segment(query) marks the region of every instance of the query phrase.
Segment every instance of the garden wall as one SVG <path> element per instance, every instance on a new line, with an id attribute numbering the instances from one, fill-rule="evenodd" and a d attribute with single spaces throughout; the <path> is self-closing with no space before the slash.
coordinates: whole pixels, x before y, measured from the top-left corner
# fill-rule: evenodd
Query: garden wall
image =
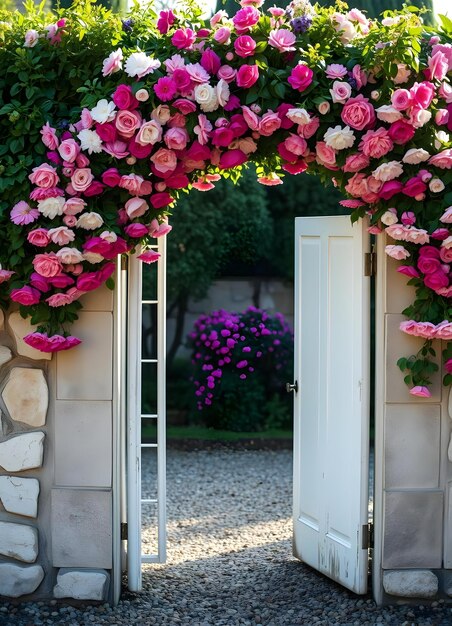
<path id="1" fill-rule="evenodd" d="M 50 357 L 27 346 L 21 339 L 29 330 L 28 323 L 14 310 L 6 314 L 0 313 L 0 408 L 1 412 L 0 453 L 0 596 L 28 599 L 70 598 L 96 600 L 111 599 L 110 575 L 113 563 L 112 493 L 113 479 L 112 449 L 114 404 L 114 325 L 112 292 L 103 289 L 84 298 L 84 309 L 72 332 L 84 341 L 79 347 Z"/>
<path id="2" fill-rule="evenodd" d="M 413 288 L 406 285 L 406 278 L 396 271 L 397 263 L 385 255 L 383 235 L 379 243 L 377 279 L 376 345 L 384 346 L 384 350 L 377 350 L 376 377 L 376 424 L 375 543 L 374 594 L 379 602 L 392 603 L 403 598 L 423 598 L 452 597 L 452 410 L 449 389 L 442 387 L 442 369 L 435 375 L 431 398 L 416 398 L 411 395 L 396 364 L 398 358 L 416 353 L 424 341 L 400 332 L 399 323 L 406 318 L 400 313 L 413 301 Z M 440 364 L 442 343 L 438 341 L 434 347 Z"/>

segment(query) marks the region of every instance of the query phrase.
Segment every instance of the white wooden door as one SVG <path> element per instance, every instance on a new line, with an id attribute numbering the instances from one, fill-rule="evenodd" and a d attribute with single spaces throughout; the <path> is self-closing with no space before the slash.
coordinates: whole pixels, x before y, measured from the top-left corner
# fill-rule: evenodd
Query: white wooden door
<path id="1" fill-rule="evenodd" d="M 368 517 L 368 484 L 370 316 L 369 277 L 364 276 L 365 256 L 370 241 L 363 223 L 352 225 L 349 216 L 297 218 L 295 232 L 295 375 L 298 385 L 294 406 L 294 554 L 303 561 L 356 593 L 367 592 L 368 549 L 366 544 Z"/>

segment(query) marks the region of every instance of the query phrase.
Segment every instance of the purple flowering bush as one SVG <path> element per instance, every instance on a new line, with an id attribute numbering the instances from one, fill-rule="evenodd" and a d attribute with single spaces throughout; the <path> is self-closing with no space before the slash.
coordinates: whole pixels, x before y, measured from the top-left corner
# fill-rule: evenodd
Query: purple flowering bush
<path id="1" fill-rule="evenodd" d="M 285 382 L 291 379 L 293 367 L 293 332 L 280 312 L 272 315 L 261 309 L 250 307 L 243 312 L 238 313 L 220 310 L 199 317 L 188 339 L 192 352 L 192 363 L 196 405 L 201 419 L 207 426 L 238 431 L 259 430 L 272 426 L 288 424 L 275 424 L 270 413 L 281 406 Z M 288 404 L 286 415 L 290 420 L 290 409 Z"/>

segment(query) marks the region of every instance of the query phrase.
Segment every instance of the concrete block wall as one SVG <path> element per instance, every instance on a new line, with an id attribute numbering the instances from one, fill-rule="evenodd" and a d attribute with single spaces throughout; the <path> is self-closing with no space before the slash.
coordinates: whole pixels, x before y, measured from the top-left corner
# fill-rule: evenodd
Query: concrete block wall
<path id="1" fill-rule="evenodd" d="M 72 351 L 56 353 L 52 358 L 26 346 L 21 339 L 31 328 L 15 311 L 0 314 L 0 549 L 0 596 L 22 600 L 64 598 L 101 601 L 111 599 L 111 573 L 113 562 L 112 496 L 113 470 L 114 353 L 113 293 L 106 289 L 84 296 L 84 308 L 72 331 L 84 342 Z"/>
<path id="2" fill-rule="evenodd" d="M 452 414 L 449 410 L 449 390 L 442 387 L 442 369 L 433 377 L 432 398 L 424 399 L 411 396 L 396 363 L 398 358 L 416 353 L 422 345 L 422 339 L 411 337 L 399 331 L 399 322 L 406 318 L 400 313 L 410 303 L 414 294 L 413 288 L 406 285 L 406 279 L 396 271 L 397 263 L 385 255 L 382 241 L 378 251 L 379 262 L 377 276 L 377 375 L 376 398 L 376 515 L 375 524 L 376 530 L 374 584 L 374 592 L 379 602 L 422 601 L 426 599 L 452 598 L 452 509 L 451 504 L 452 482 L 452 456 L 448 458 L 448 448 L 451 438 Z M 433 345 L 439 361 L 442 348 L 440 341 Z"/>

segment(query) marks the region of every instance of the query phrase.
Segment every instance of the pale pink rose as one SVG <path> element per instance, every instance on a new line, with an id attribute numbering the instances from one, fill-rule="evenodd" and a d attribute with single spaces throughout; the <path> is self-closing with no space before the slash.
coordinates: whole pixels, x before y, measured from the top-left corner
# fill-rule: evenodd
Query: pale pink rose
<path id="1" fill-rule="evenodd" d="M 340 81 L 335 81 L 333 84 L 332 89 L 330 89 L 330 93 L 332 97 L 332 103 L 344 103 L 350 98 L 352 90 L 350 85 L 348 83 Z"/>
<path id="2" fill-rule="evenodd" d="M 77 222 L 77 218 L 75 216 L 71 215 L 64 215 L 63 219 L 63 223 L 68 227 L 71 228 L 75 226 Z"/>
<path id="3" fill-rule="evenodd" d="M 432 178 L 429 183 L 429 190 L 433 193 L 439 193 L 443 191 L 445 187 L 444 183 L 438 178 Z"/>
<path id="4" fill-rule="evenodd" d="M 404 163 L 413 164 L 418 164 L 427 160 L 431 156 L 426 150 L 414 148 L 407 151 L 404 156 L 402 160 Z"/>
<path id="5" fill-rule="evenodd" d="M 218 78 L 224 80 L 228 83 L 232 83 L 235 78 L 238 71 L 228 65 L 222 65 L 219 69 L 217 74 Z"/>
<path id="6" fill-rule="evenodd" d="M 29 48 L 34 48 L 37 43 L 39 39 L 39 32 L 33 29 L 29 29 L 25 34 L 25 38 L 23 46 Z"/>
<path id="7" fill-rule="evenodd" d="M 149 208 L 149 206 L 145 200 L 139 197 L 135 197 L 127 201 L 125 205 L 125 209 L 130 219 L 134 219 L 143 215 L 144 215 Z"/>
<path id="8" fill-rule="evenodd" d="M 131 195 L 139 195 L 141 187 L 144 181 L 142 177 L 136 174 L 131 174 L 127 175 L 122 175 L 119 183 L 119 187 L 123 188 L 128 190 Z"/>
<path id="9" fill-rule="evenodd" d="M 427 231 L 423 229 L 418 229 L 414 227 L 409 227 L 407 230 L 405 241 L 416 244 L 423 245 L 429 243 L 430 239 L 429 235 Z"/>
<path id="10" fill-rule="evenodd" d="M 164 125 L 169 121 L 171 117 L 171 113 L 170 109 L 168 105 L 162 104 L 155 108 L 151 113 L 151 118 L 159 123 L 159 124 Z"/>
<path id="11" fill-rule="evenodd" d="M 80 145 L 73 139 L 67 139 L 62 141 L 58 148 L 58 151 L 63 160 L 69 163 L 73 163 L 76 159 L 80 152 Z"/>
<path id="12" fill-rule="evenodd" d="M 410 253 L 402 246 L 398 245 L 388 245 L 385 247 L 385 251 L 388 256 L 397 260 L 403 260 L 409 257 Z"/>
<path id="13" fill-rule="evenodd" d="M 140 102 L 146 102 L 149 98 L 149 92 L 144 88 L 142 88 L 138 90 L 135 95 L 136 99 Z"/>
<path id="14" fill-rule="evenodd" d="M 436 338 L 447 341 L 452 341 L 452 323 L 446 320 L 445 320 L 436 326 L 435 335 Z"/>
<path id="15" fill-rule="evenodd" d="M 158 172 L 165 174 L 174 171 L 177 165 L 177 157 L 174 151 L 164 148 L 162 148 L 152 155 L 150 160 L 153 162 L 154 166 Z"/>
<path id="16" fill-rule="evenodd" d="M 332 166 L 336 164 L 336 151 L 332 148 L 328 146 L 325 142 L 317 142 L 315 150 L 316 152 L 317 161 L 321 164 Z"/>
<path id="17" fill-rule="evenodd" d="M 398 64 L 398 70 L 396 75 L 393 79 L 394 84 L 402 84 L 406 83 L 409 79 L 411 75 L 411 70 L 404 64 Z"/>
<path id="18" fill-rule="evenodd" d="M 153 145 L 161 141 L 162 137 L 162 127 L 160 123 L 155 120 L 150 120 L 152 121 L 143 122 L 134 140 L 139 144 L 143 146 L 149 145 Z"/>
<path id="19" fill-rule="evenodd" d="M 214 129 L 212 125 L 208 119 L 203 113 L 198 116 L 198 124 L 194 128 L 194 132 L 198 138 L 198 142 L 202 145 L 206 145 L 209 139 L 209 134 Z"/>
<path id="20" fill-rule="evenodd" d="M 392 106 L 390 105 L 383 105 L 376 109 L 377 118 L 382 121 L 389 123 L 393 123 L 403 118 L 403 114 Z"/>
<path id="21" fill-rule="evenodd" d="M 49 278 L 50 277 L 54 277 L 61 273 L 62 269 L 62 265 L 58 257 L 54 252 L 49 253 L 37 254 L 32 261 L 33 265 L 35 271 L 42 276 Z"/>
<path id="22" fill-rule="evenodd" d="M 295 49 L 296 36 L 290 31 L 286 29 L 277 29 L 271 31 L 268 39 L 269 45 L 275 48 L 280 52 L 283 53 L 296 50 Z"/>
<path id="23" fill-rule="evenodd" d="M 260 119 L 258 115 L 251 110 L 251 108 L 244 105 L 242 109 L 243 116 L 248 127 L 253 131 L 257 131 L 260 123 Z"/>
<path id="24" fill-rule="evenodd" d="M 383 163 L 379 166 L 373 171 L 373 176 L 378 180 L 385 182 L 393 180 L 400 177 L 403 172 L 403 166 L 400 162 L 396 161 L 388 161 L 390 162 Z"/>
<path id="25" fill-rule="evenodd" d="M 403 111 L 407 109 L 411 106 L 412 102 L 410 91 L 403 89 L 398 89 L 393 92 L 391 98 L 392 106 L 399 111 Z"/>
<path id="26" fill-rule="evenodd" d="M 448 104 L 452 103 L 452 87 L 451 83 L 443 82 L 440 87 L 438 93 L 441 98 Z"/>
<path id="27" fill-rule="evenodd" d="M 441 169 L 452 169 L 452 149 L 446 149 L 431 157 L 428 162 L 433 165 Z"/>
<path id="28" fill-rule="evenodd" d="M 69 265 L 81 263 L 83 260 L 83 255 L 78 249 L 74 248 L 67 247 L 63 247 L 56 253 L 58 257 L 62 264 Z"/>
<path id="29" fill-rule="evenodd" d="M 325 73 L 327 78 L 332 79 L 341 78 L 347 75 L 347 69 L 344 65 L 338 64 L 331 64 L 326 67 L 326 69 Z"/>
<path id="30" fill-rule="evenodd" d="M 370 130 L 364 134 L 358 148 L 367 156 L 374 158 L 380 158 L 385 155 L 393 149 L 393 143 L 386 129 L 382 128 L 378 128 L 376 131 Z"/>
<path id="31" fill-rule="evenodd" d="M 452 249 L 452 236 L 450 236 L 443 240 L 443 241 L 441 245 L 444 248 L 450 250 L 448 249 Z"/>
<path id="32" fill-rule="evenodd" d="M 298 126 L 297 131 L 298 134 L 305 139 L 308 139 L 314 136 L 320 125 L 320 119 L 316 116 L 312 117 L 310 122 L 306 124 L 302 124 Z"/>
<path id="33" fill-rule="evenodd" d="M 263 136 L 270 136 L 277 130 L 281 127 L 281 119 L 277 112 L 269 111 L 263 115 L 259 123 L 258 132 Z"/>
<path id="34" fill-rule="evenodd" d="M 367 74 L 362 70 L 360 65 L 358 64 L 353 67 L 352 71 L 352 75 L 356 82 L 357 88 L 359 91 L 362 87 L 367 85 L 368 79 Z"/>
<path id="35" fill-rule="evenodd" d="M 56 135 L 56 130 L 50 126 L 47 121 L 40 131 L 40 133 L 42 136 L 42 141 L 45 146 L 50 150 L 54 150 L 58 147 L 59 143 L 59 139 Z"/>
<path id="36" fill-rule="evenodd" d="M 115 125 L 118 131 L 123 137 L 128 138 L 132 137 L 135 131 L 140 127 L 141 123 L 141 116 L 138 111 L 120 110 L 117 114 L 115 121 Z"/>
<path id="37" fill-rule="evenodd" d="M 46 229 L 42 228 L 38 228 L 31 231 L 27 234 L 27 239 L 29 243 L 38 247 L 46 247 L 50 242 L 50 238 Z"/>
<path id="38" fill-rule="evenodd" d="M 381 217 L 381 221 L 384 225 L 388 226 L 396 224 L 398 221 L 397 212 L 395 208 L 389 208 Z"/>
<path id="39" fill-rule="evenodd" d="M 370 158 L 362 153 L 357 153 L 348 156 L 342 169 L 344 172 L 351 173 L 355 173 L 369 166 L 370 162 Z"/>
<path id="40" fill-rule="evenodd" d="M 28 177 L 31 183 L 39 187 L 48 189 L 54 187 L 58 184 L 59 178 L 57 173 L 55 169 L 50 164 L 44 163 L 37 167 L 33 168 L 32 172 Z"/>
<path id="41" fill-rule="evenodd" d="M 78 214 L 78 213 L 82 212 L 86 205 L 86 202 L 81 198 L 75 197 L 69 199 L 65 202 L 63 210 L 64 214 L 73 216 Z"/>
<path id="42" fill-rule="evenodd" d="M 435 122 L 438 126 L 445 125 L 448 123 L 449 119 L 449 111 L 446 109 L 439 109 L 435 114 Z"/>
<path id="43" fill-rule="evenodd" d="M 449 72 L 452 68 L 452 45 L 450 44 L 440 44 L 438 43 L 432 46 L 432 55 L 434 55 L 438 52 L 439 52 L 443 53 L 446 57 L 448 61 L 448 70 Z"/>
<path id="44" fill-rule="evenodd" d="M 75 239 L 75 233 L 71 230 L 65 226 L 58 227 L 48 230 L 48 234 L 52 242 L 60 246 L 65 246 L 71 242 Z"/>
<path id="45" fill-rule="evenodd" d="M 220 27 L 219 29 L 215 31 L 214 38 L 217 43 L 222 44 L 227 44 L 230 42 L 231 30 L 227 27 Z"/>
<path id="46" fill-rule="evenodd" d="M 94 177 L 90 168 L 80 168 L 75 170 L 71 178 L 71 182 L 73 189 L 77 192 L 82 192 L 86 190 L 90 185 L 94 179 Z"/>
<path id="47" fill-rule="evenodd" d="M 429 80 L 436 80 L 440 81 L 444 79 L 447 74 L 449 69 L 448 64 L 448 59 L 445 54 L 438 50 L 438 51 L 428 58 L 428 70 L 426 74 Z"/>
<path id="48" fill-rule="evenodd" d="M 93 126 L 94 122 L 92 118 L 90 110 L 86 108 L 85 108 L 83 109 L 82 109 L 80 122 L 81 122 L 82 129 L 88 130 Z"/>
<path id="49" fill-rule="evenodd" d="M 222 10 L 218 10 L 210 19 L 210 26 L 213 28 L 224 19 L 227 19 L 228 15 L 226 11 Z"/>
<path id="50" fill-rule="evenodd" d="M 330 110 L 330 105 L 328 101 L 323 101 L 317 105 L 317 109 L 321 115 L 326 115 Z"/>
<path id="51" fill-rule="evenodd" d="M 210 75 L 208 71 L 199 63 L 190 63 L 185 66 L 185 70 L 189 75 L 191 79 L 194 83 L 201 84 L 208 83 L 210 79 Z"/>
<path id="52" fill-rule="evenodd" d="M 120 48 L 115 51 L 111 52 L 110 54 L 103 62 L 102 74 L 105 77 L 110 75 L 121 70 L 122 68 L 123 54 L 121 48 Z"/>
<path id="53" fill-rule="evenodd" d="M 424 398 L 429 398 L 431 397 L 431 393 L 427 387 L 418 385 L 412 388 L 409 393 L 414 396 Z"/>
<path id="54" fill-rule="evenodd" d="M 416 128 L 420 128 L 424 126 L 429 122 L 432 116 L 431 111 L 424 109 L 420 107 L 411 107 L 409 114 L 409 121 L 412 125 L 412 126 Z"/>
<path id="55" fill-rule="evenodd" d="M 439 219 L 442 223 L 452 224 L 452 206 L 449 206 L 443 213 Z"/>
<path id="56" fill-rule="evenodd" d="M 401 241 L 405 241 L 407 237 L 408 228 L 406 226 L 399 224 L 394 224 L 387 227 L 385 231 L 392 239 Z"/>
<path id="57" fill-rule="evenodd" d="M 230 96 L 230 90 L 228 82 L 222 79 L 220 79 L 216 87 L 216 95 L 220 106 L 224 107 L 228 103 Z"/>

